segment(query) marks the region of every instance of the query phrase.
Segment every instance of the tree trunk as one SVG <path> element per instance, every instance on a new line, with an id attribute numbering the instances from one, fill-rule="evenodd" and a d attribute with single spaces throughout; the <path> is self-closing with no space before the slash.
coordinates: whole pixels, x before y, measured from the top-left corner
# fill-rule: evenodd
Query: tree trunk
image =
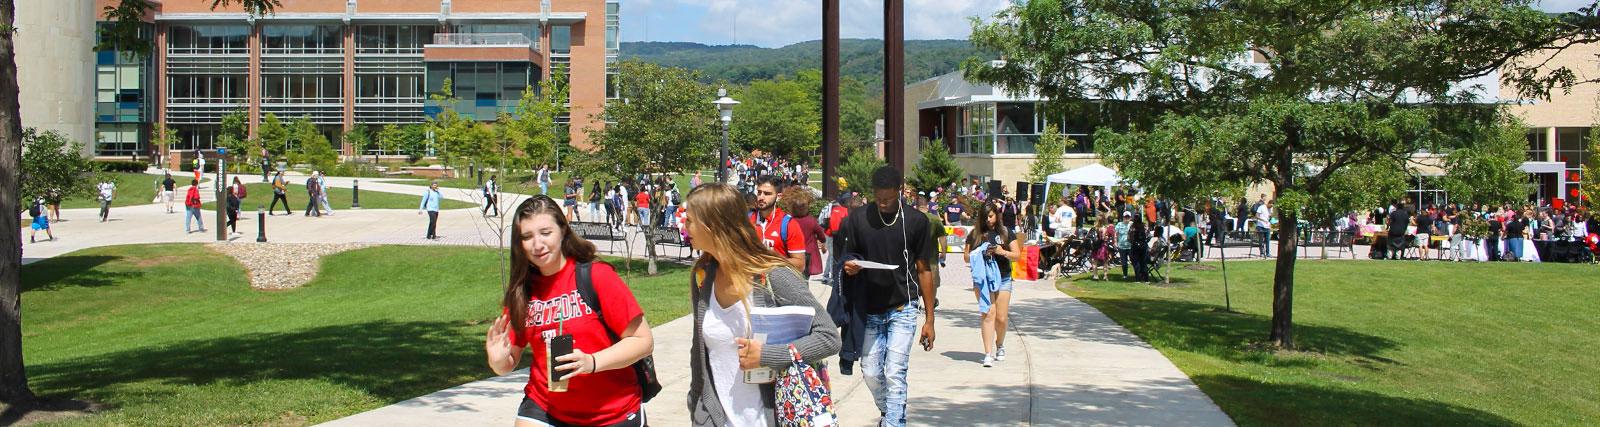
<path id="1" fill-rule="evenodd" d="M 1269 339 L 1277 347 L 1283 349 L 1293 349 L 1292 316 L 1293 282 L 1298 243 L 1297 214 L 1291 210 L 1283 209 L 1278 212 L 1279 225 L 1278 252 L 1274 277 L 1273 296 L 1273 310 L 1271 331 Z"/>
<path id="2" fill-rule="evenodd" d="M 640 222 L 643 233 L 647 259 L 647 276 L 655 276 L 658 272 L 656 261 L 656 257 L 655 244 L 656 236 L 655 232 L 658 226 L 654 221 L 656 216 L 653 208 L 648 210 L 650 218 L 646 219 L 642 218 Z M 651 225 L 644 226 L 647 222 Z"/>
<path id="3" fill-rule="evenodd" d="M 0 259 L 0 303 L 0 401 L 13 405 L 30 403 L 35 397 L 29 388 L 24 366 L 22 347 L 20 285 L 21 254 L 18 175 L 22 142 L 19 96 L 13 37 L 14 13 L 15 9 L 13 0 L 0 0 L 0 25 L 4 26 L 0 35 Z"/>

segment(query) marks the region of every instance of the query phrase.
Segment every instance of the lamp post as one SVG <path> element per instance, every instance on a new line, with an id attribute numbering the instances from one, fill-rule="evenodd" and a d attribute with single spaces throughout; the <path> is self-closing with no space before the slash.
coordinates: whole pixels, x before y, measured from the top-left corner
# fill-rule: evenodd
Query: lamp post
<path id="1" fill-rule="evenodd" d="M 725 88 L 719 88 L 717 94 L 719 98 L 713 102 L 719 110 L 720 114 L 720 120 L 722 127 L 722 141 L 720 152 L 719 162 L 717 166 L 717 178 L 719 183 L 727 183 L 726 169 L 728 163 L 729 127 L 731 121 L 734 106 L 740 104 L 740 102 L 728 97 Z"/>
<path id="2" fill-rule="evenodd" d="M 227 201 L 227 192 L 232 190 L 227 188 L 226 161 L 226 156 L 227 152 L 226 148 L 220 148 L 216 151 L 218 153 L 216 190 L 216 199 L 215 203 L 216 211 L 216 241 L 224 241 L 228 240 L 228 236 L 227 229 L 224 225 L 226 221 L 226 212 L 229 207 Z"/>

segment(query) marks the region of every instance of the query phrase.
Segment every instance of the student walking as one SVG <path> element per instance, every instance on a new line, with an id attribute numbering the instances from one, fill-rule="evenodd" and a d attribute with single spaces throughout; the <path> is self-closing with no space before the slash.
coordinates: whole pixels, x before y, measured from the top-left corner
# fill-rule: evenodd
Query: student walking
<path id="1" fill-rule="evenodd" d="M 30 227 L 30 243 L 36 243 L 36 233 L 41 230 L 45 231 L 50 241 L 55 240 L 52 231 L 51 231 L 47 212 L 45 212 L 45 201 L 43 197 L 36 197 L 29 205 L 28 212 L 32 221 Z"/>
<path id="2" fill-rule="evenodd" d="M 306 179 L 305 185 L 308 196 L 308 203 L 303 216 L 313 216 L 320 217 L 322 214 L 318 206 L 322 188 L 318 179 L 314 174 Z"/>
<path id="3" fill-rule="evenodd" d="M 236 225 L 243 199 L 247 197 L 247 191 L 245 185 L 241 183 L 239 178 L 235 176 L 227 194 L 228 198 L 227 203 L 227 216 L 228 220 L 227 225 L 234 234 L 238 234 Z"/>
<path id="4" fill-rule="evenodd" d="M 597 222 L 600 220 L 602 211 L 601 202 L 605 193 L 602 189 L 601 183 L 597 179 L 590 189 L 587 201 L 587 206 L 590 216 L 590 221 Z M 610 215 L 608 211 L 606 218 L 609 222 Z"/>
<path id="5" fill-rule="evenodd" d="M 161 197 L 165 204 L 166 211 L 170 214 L 175 212 L 173 207 L 175 192 L 175 181 L 169 172 L 164 172 L 164 178 L 161 183 L 162 190 Z"/>
<path id="6" fill-rule="evenodd" d="M 853 210 L 835 236 L 843 277 L 832 298 L 840 301 L 837 305 L 830 298 L 829 313 L 841 329 L 840 372 L 849 375 L 854 362 L 861 361 L 865 380 L 883 417 L 880 424 L 893 427 L 906 425 L 909 358 L 913 341 L 919 342 L 925 351 L 932 351 L 935 339 L 933 302 L 936 298 L 929 258 L 933 250 L 928 233 L 927 219 L 900 200 L 900 188 L 904 183 L 901 173 L 892 167 L 882 166 L 872 174 L 873 203 Z M 857 259 L 899 266 L 893 269 L 864 269 Z"/>
<path id="7" fill-rule="evenodd" d="M 1011 263 L 1022 257 L 1022 242 L 1003 222 L 1004 202 L 989 202 L 981 206 L 976 225 L 969 235 L 965 252 L 973 269 L 994 268 L 993 280 L 986 280 L 983 287 L 974 281 L 974 292 L 979 304 L 982 344 L 984 351 L 983 367 L 991 367 L 995 362 L 1005 360 L 1004 336 L 1008 326 L 1010 297 L 1014 288 Z M 978 279 L 979 273 L 974 271 L 974 277 Z M 972 258 L 975 253 L 979 259 Z"/>
<path id="8" fill-rule="evenodd" d="M 428 217 L 428 224 L 425 238 L 432 240 L 437 239 L 436 228 L 439 211 L 439 205 L 442 198 L 437 181 L 433 181 L 430 185 L 429 189 L 424 192 L 419 209 L 418 215 L 426 212 Z"/>
<path id="9" fill-rule="evenodd" d="M 500 216 L 500 210 L 498 206 L 498 195 L 499 190 L 495 176 L 491 175 L 485 182 L 482 188 L 484 204 L 482 212 L 482 215 L 486 217 L 491 216 L 488 212 L 492 209 L 494 213 L 492 216 Z"/>
<path id="10" fill-rule="evenodd" d="M 526 348 L 530 349 L 529 376 L 516 416 L 518 426 L 647 426 L 643 405 L 645 394 L 632 366 L 653 352 L 653 337 L 642 310 L 630 290 L 609 264 L 597 260 L 595 246 L 573 232 L 556 202 L 545 195 L 536 195 L 522 202 L 515 211 L 511 234 L 516 240 L 510 251 L 511 274 L 500 303 L 503 313 L 486 332 L 485 346 L 488 366 L 499 376 L 517 369 Z M 570 347 L 571 352 L 552 359 L 550 349 L 555 345 Z"/>
<path id="11" fill-rule="evenodd" d="M 289 202 L 286 197 L 287 188 L 285 178 L 284 180 L 282 171 L 276 171 L 271 181 L 274 194 L 273 199 L 268 209 L 268 215 L 272 215 L 276 208 L 279 201 L 282 201 L 286 215 L 292 215 Z"/>
<path id="12" fill-rule="evenodd" d="M 696 263 L 691 277 L 702 278 L 691 284 L 694 307 L 689 404 L 695 420 L 705 420 L 704 426 L 766 426 L 777 422 L 775 390 L 772 384 L 747 381 L 744 372 L 754 370 L 769 370 L 780 372 L 792 364 L 789 348 L 794 348 L 806 362 L 816 364 L 839 351 L 840 341 L 836 327 L 810 292 L 806 279 L 791 267 L 787 260 L 770 251 L 744 217 L 746 204 L 737 190 L 725 184 L 715 183 L 697 187 L 687 196 L 683 226 L 689 232 L 691 245 L 703 254 Z M 754 308 L 780 307 L 784 306 L 808 307 L 814 311 L 808 333 L 785 344 L 765 343 L 755 338 L 749 317 Z"/>
<path id="13" fill-rule="evenodd" d="M 191 228 L 191 219 L 199 228 L 199 232 L 206 231 L 204 227 L 200 209 L 202 205 L 199 187 L 199 179 L 194 179 L 186 193 L 185 202 L 186 213 L 185 218 L 185 227 L 186 233 L 192 233 Z"/>
<path id="14" fill-rule="evenodd" d="M 329 189 L 326 183 L 326 175 L 321 171 L 314 172 L 314 176 L 317 181 L 319 191 L 318 194 L 317 200 L 320 204 L 322 210 L 326 211 L 326 215 L 332 216 L 334 213 L 328 200 L 328 195 Z"/>
<path id="15" fill-rule="evenodd" d="M 100 203 L 100 208 L 99 215 L 101 222 L 106 222 L 109 217 L 109 209 L 116 193 L 116 187 L 113 181 L 108 180 L 102 182 L 97 185 L 97 197 Z"/>

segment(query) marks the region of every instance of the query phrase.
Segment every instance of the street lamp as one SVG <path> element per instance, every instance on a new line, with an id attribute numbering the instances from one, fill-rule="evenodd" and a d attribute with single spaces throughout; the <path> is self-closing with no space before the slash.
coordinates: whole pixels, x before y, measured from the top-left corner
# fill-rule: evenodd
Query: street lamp
<path id="1" fill-rule="evenodd" d="M 717 176 L 719 183 L 727 183 L 726 171 L 728 162 L 729 129 L 729 125 L 732 119 L 733 107 L 741 103 L 729 97 L 728 98 L 725 88 L 719 88 L 717 95 L 720 98 L 714 101 L 720 113 L 720 120 L 722 127 L 722 142 L 720 152 L 720 159 L 718 165 Z"/>

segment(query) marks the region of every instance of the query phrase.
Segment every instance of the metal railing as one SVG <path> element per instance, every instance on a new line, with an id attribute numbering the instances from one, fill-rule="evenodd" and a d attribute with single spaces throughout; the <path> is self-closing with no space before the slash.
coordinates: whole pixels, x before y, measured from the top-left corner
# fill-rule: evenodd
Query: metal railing
<path id="1" fill-rule="evenodd" d="M 532 46 L 532 41 L 525 35 L 517 33 L 438 33 L 433 35 L 433 44 L 438 45 L 467 46 Z"/>

